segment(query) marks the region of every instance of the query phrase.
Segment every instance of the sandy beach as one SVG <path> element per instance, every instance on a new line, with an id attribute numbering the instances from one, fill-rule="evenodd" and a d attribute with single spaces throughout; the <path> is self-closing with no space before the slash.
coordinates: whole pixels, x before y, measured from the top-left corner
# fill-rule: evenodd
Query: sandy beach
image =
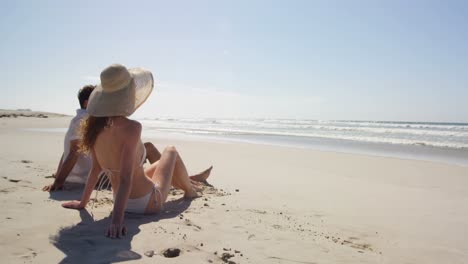
<path id="1" fill-rule="evenodd" d="M 112 240 L 104 236 L 112 207 L 111 192 L 99 191 L 98 199 L 82 211 L 68 210 L 61 207 L 63 201 L 80 198 L 82 186 L 68 185 L 65 191 L 48 193 L 41 190 L 44 185 L 51 183 L 50 176 L 55 170 L 63 148 L 63 132 L 44 132 L 39 129 L 67 127 L 71 117 L 50 115 L 46 118 L 35 116 L 0 117 L 0 187 L 0 235 L 0 254 L 4 263 L 236 263 L 468 263 L 468 168 L 441 163 L 319 151 L 251 144 L 146 138 L 161 149 L 168 145 L 175 145 L 183 157 L 189 172 L 196 173 L 213 164 L 214 168 L 209 180 L 213 187 L 205 187 L 203 197 L 190 202 L 182 200 L 180 191 L 173 191 L 161 214 L 153 216 L 126 215 L 128 234 L 124 239 Z M 180 248 L 180 257 L 166 258 L 163 252 L 169 248 Z"/>

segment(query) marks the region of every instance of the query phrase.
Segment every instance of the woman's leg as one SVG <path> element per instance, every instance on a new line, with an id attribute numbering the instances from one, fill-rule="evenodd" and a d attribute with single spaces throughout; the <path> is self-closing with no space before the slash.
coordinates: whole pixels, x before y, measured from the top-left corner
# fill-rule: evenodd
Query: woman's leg
<path id="1" fill-rule="evenodd" d="M 210 166 L 209 168 L 197 174 L 188 177 L 192 180 L 196 182 L 206 182 L 207 179 L 210 175 L 213 166 Z M 145 168 L 145 174 L 150 178 L 152 178 L 157 167 L 158 166 L 161 155 L 158 151 L 157 153 L 159 154 L 158 159 L 157 161 L 153 162 L 150 158 L 149 152 L 147 156 L 150 162 L 149 166 Z M 187 171 L 183 162 L 181 158 L 179 153 L 176 162 L 176 167 L 182 167 L 181 171 Z M 147 150 L 152 146 L 155 147 L 150 143 L 145 143 L 145 148 L 146 146 Z M 179 188 L 178 186 L 174 185 L 174 187 Z M 146 144 L 150 144 L 147 148 Z"/>
<path id="2" fill-rule="evenodd" d="M 214 166 L 210 166 L 209 168 L 204 171 L 199 173 L 195 175 L 190 176 L 189 178 L 194 181 L 201 182 L 206 182 L 207 179 L 210 175 L 211 171 L 213 167 Z"/>
<path id="3" fill-rule="evenodd" d="M 198 196 L 193 186 L 190 181 L 186 168 L 177 152 L 175 148 L 171 146 L 166 148 L 163 153 L 157 165 L 150 169 L 154 169 L 153 177 L 150 178 L 159 186 L 162 196 L 163 202 L 167 199 L 171 186 L 181 189 L 185 192 L 185 197 L 189 198 L 193 198 Z"/>

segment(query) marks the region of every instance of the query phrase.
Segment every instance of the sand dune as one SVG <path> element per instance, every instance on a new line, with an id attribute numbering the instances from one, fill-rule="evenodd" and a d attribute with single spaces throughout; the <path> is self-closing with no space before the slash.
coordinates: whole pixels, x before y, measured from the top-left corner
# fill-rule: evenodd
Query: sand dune
<path id="1" fill-rule="evenodd" d="M 0 109 L 0 118 L 8 118 L 29 117 L 38 118 L 59 117 L 64 117 L 68 115 L 54 113 L 38 111 L 33 111 L 29 109 L 25 109 L 11 110 Z"/>

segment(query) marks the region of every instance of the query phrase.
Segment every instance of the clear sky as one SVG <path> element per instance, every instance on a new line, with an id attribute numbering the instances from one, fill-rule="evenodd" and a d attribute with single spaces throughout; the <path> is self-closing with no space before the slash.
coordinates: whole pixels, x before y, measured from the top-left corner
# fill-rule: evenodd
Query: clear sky
<path id="1" fill-rule="evenodd" d="M 468 1 L 377 1 L 312 1 L 76 1 L 19 1 L 0 1 L 0 76 L 2 80 L 0 102 L 0 108 L 27 108 L 72 114 L 78 106 L 76 92 L 82 85 L 99 82 L 100 70 L 113 63 L 121 63 L 129 67 L 144 67 L 153 71 L 157 81 L 155 91 L 147 102 L 135 113 L 133 117 L 230 117 L 237 118 L 256 117 L 326 119 L 436 121 L 468 122 Z"/>

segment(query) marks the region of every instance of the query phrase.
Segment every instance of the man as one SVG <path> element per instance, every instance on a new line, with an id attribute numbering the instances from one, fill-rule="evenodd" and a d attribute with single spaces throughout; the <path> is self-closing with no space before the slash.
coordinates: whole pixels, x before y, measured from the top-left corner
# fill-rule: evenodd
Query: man
<path id="1" fill-rule="evenodd" d="M 85 183 L 88 174 L 92 165 L 92 160 L 90 156 L 78 152 L 78 146 L 80 141 L 79 130 L 81 120 L 85 119 L 88 115 L 86 111 L 88 100 L 95 87 L 94 85 L 87 85 L 78 91 L 78 98 L 81 108 L 76 110 L 76 116 L 71 121 L 64 140 L 64 151 L 55 174 L 55 179 L 53 184 L 44 187 L 42 191 L 54 191 L 63 189 L 64 181 L 71 182 Z"/>

